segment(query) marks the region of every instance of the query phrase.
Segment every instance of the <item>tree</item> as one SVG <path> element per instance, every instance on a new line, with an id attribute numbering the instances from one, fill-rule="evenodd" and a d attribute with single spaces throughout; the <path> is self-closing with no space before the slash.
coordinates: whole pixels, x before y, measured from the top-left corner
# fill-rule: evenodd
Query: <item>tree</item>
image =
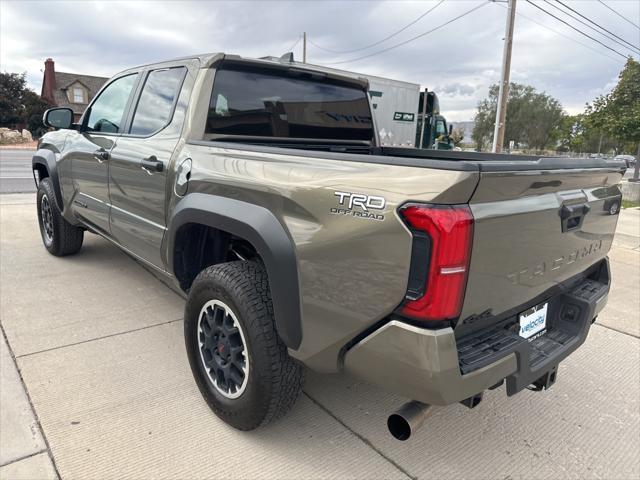
<path id="1" fill-rule="evenodd" d="M 44 111 L 53 106 L 30 89 L 26 89 L 23 94 L 24 118 L 23 118 L 27 128 L 35 137 L 39 137 L 47 131 L 47 127 L 45 127 L 42 120 Z"/>
<path id="2" fill-rule="evenodd" d="M 26 86 L 26 78 L 25 74 L 7 73 L 0 73 L 0 127 L 4 127 L 15 128 L 19 125 L 25 125 L 35 136 L 39 136 L 46 130 L 42 122 L 42 116 L 45 110 L 51 106 L 48 103 Z"/>
<path id="3" fill-rule="evenodd" d="M 456 147 L 461 146 L 460 145 L 464 139 L 464 130 L 461 128 L 456 128 L 452 130 L 450 137 L 450 138 L 454 145 Z"/>
<path id="4" fill-rule="evenodd" d="M 617 141 L 589 124 L 586 114 L 579 114 L 574 116 L 564 115 L 556 132 L 557 136 L 557 151 L 566 152 L 589 153 L 602 153 L 617 149 Z"/>
<path id="5" fill-rule="evenodd" d="M 26 89 L 26 83 L 25 74 L 7 73 L 0 73 L 0 127 L 11 127 L 20 122 L 23 117 L 22 98 L 23 91 Z"/>
<path id="6" fill-rule="evenodd" d="M 511 140 L 520 145 L 526 144 L 529 148 L 540 150 L 551 147 L 555 147 L 555 141 L 557 137 L 557 131 L 561 124 L 563 116 L 563 109 L 559 101 L 543 92 L 537 92 L 534 87 L 511 82 L 508 96 L 506 116 L 505 143 L 504 148 Z M 476 143 L 478 149 L 485 149 L 492 140 L 497 107 L 498 85 L 494 83 L 489 90 L 489 96 L 478 104 L 478 111 L 475 118 L 475 124 L 472 136 Z"/>
<path id="7" fill-rule="evenodd" d="M 590 126 L 617 140 L 621 150 L 630 153 L 640 152 L 640 63 L 629 56 L 623 69 L 619 75 L 619 79 L 617 85 L 609 94 L 600 96 L 594 100 L 593 105 L 588 105 L 586 111 L 587 121 Z"/>
<path id="8" fill-rule="evenodd" d="M 474 120 L 474 127 L 472 133 L 472 138 L 476 144 L 476 148 L 478 151 L 487 150 L 492 140 L 496 112 L 497 110 L 497 89 L 493 95 L 495 86 L 491 86 L 489 93 L 489 97 L 481 101 L 478 105 L 478 111 Z"/>

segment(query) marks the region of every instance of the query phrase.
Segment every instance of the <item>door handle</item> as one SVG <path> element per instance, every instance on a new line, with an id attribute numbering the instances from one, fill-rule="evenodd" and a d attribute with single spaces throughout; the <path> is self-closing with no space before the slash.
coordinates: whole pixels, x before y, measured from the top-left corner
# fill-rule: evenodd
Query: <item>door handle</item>
<path id="1" fill-rule="evenodd" d="M 151 175 L 155 172 L 162 172 L 164 168 L 163 162 L 159 160 L 153 155 L 141 161 L 141 168 Z"/>
<path id="2" fill-rule="evenodd" d="M 101 148 L 101 149 L 95 151 L 93 155 L 96 160 L 98 160 L 99 163 L 103 163 L 104 161 L 109 160 L 110 156 L 109 152 Z"/>

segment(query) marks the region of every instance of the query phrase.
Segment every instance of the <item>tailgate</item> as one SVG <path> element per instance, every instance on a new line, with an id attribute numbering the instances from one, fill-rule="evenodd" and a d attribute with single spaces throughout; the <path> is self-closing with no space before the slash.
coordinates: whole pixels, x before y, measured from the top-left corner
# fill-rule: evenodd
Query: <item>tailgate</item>
<path id="1" fill-rule="evenodd" d="M 542 301 L 546 295 L 551 296 L 555 286 L 584 271 L 605 257 L 612 243 L 622 196 L 618 184 L 624 170 L 621 162 L 586 159 L 541 159 L 536 161 L 481 163 L 481 178 L 469 204 L 475 219 L 472 253 L 465 297 L 461 318 L 456 327 L 456 335 L 461 336 L 484 328 L 529 307 L 533 301 Z"/>

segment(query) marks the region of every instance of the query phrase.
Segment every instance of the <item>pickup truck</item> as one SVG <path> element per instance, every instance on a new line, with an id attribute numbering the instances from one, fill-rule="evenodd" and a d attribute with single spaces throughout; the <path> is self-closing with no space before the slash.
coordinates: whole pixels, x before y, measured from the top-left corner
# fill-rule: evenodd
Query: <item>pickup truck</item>
<path id="1" fill-rule="evenodd" d="M 204 399 L 219 417 L 237 429 L 251 430 L 286 413 L 301 393 L 305 367 L 320 372 L 346 372 L 412 400 L 387 419 L 393 436 L 404 440 L 422 423 L 430 405 L 478 405 L 484 391 L 505 385 L 507 396 L 525 389 L 544 390 L 556 381 L 559 363 L 585 341 L 590 327 L 606 303 L 611 280 L 607 255 L 616 227 L 624 162 L 604 159 L 547 158 L 386 147 L 379 146 L 366 79 L 344 77 L 292 61 L 209 54 L 127 69 L 108 81 L 75 125 L 71 110 L 56 107 L 44 113 L 44 124 L 55 129 L 42 137 L 32 161 L 37 190 L 37 213 L 44 247 L 56 257 L 79 252 L 85 231 L 102 236 L 174 284 L 185 295 L 184 338 L 191 369 Z"/>

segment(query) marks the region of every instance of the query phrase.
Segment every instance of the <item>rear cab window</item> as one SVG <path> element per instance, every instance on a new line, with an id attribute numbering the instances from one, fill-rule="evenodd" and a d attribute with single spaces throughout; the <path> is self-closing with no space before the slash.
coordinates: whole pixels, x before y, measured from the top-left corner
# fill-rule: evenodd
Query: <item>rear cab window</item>
<path id="1" fill-rule="evenodd" d="M 366 90 L 358 85 L 345 83 L 320 75 L 316 75 L 297 70 L 274 70 L 249 66 L 224 66 L 216 71 L 208 112 L 204 138 L 211 140 L 223 137 L 251 137 L 281 139 L 356 141 L 372 141 L 374 137 L 373 125 Z"/>

